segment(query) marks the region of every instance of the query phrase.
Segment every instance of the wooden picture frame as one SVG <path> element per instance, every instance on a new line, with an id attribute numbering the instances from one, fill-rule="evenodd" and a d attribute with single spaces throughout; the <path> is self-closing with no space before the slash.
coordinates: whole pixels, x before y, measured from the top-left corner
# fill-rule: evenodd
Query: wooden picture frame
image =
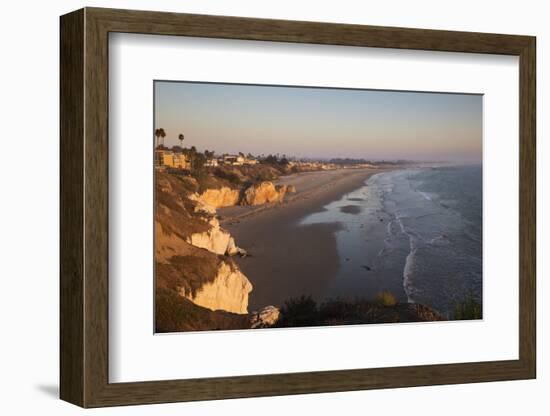
<path id="1" fill-rule="evenodd" d="M 83 407 L 93 407 L 327 392 L 536 378 L 536 297 L 535 254 L 536 250 L 535 107 L 535 64 L 536 42 L 534 37 L 524 36 L 275 20 L 92 8 L 86 8 L 62 16 L 60 21 L 61 109 L 60 131 L 61 135 L 60 291 L 60 395 L 62 399 Z M 108 372 L 108 35 L 115 32 L 338 45 L 511 55 L 519 56 L 520 184 L 519 359 L 515 360 L 298 373 L 127 383 L 109 383 Z"/>

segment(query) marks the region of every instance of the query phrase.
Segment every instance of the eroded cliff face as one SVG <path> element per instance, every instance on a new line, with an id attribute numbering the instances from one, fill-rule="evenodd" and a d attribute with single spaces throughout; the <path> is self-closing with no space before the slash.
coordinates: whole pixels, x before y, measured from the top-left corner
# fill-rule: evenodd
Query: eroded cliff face
<path id="1" fill-rule="evenodd" d="M 193 294 L 180 288 L 180 295 L 189 299 L 197 305 L 213 310 L 221 310 L 240 314 L 244 314 L 248 313 L 248 300 L 249 294 L 252 290 L 252 285 L 243 273 L 233 264 L 229 264 L 223 261 L 221 261 L 214 280 L 203 285 Z"/>
<path id="2" fill-rule="evenodd" d="M 249 187 L 245 192 L 218 183 L 206 184 L 188 176 L 157 171 L 156 183 L 155 252 L 157 330 L 162 331 L 250 328 L 262 328 L 273 326 L 280 317 L 279 310 L 272 305 L 254 313 L 248 314 L 248 302 L 253 286 L 231 257 L 238 254 L 243 256 L 247 253 L 238 247 L 229 232 L 221 227 L 217 217 L 216 208 L 241 204 L 258 205 L 283 201 L 287 188 L 283 186 L 274 186 L 272 182 L 267 181 Z M 198 190 L 210 185 L 214 186 L 202 192 Z"/>
<path id="3" fill-rule="evenodd" d="M 214 217 L 209 220 L 210 228 L 206 231 L 199 233 L 194 233 L 187 237 L 186 241 L 196 247 L 202 248 L 219 255 L 227 255 L 232 256 L 238 254 L 245 254 L 244 250 L 237 247 L 233 238 L 228 231 L 225 230 L 220 227 L 218 219 Z"/>
<path id="4" fill-rule="evenodd" d="M 296 192 L 295 186 L 275 185 L 269 181 L 265 181 L 258 184 L 251 185 L 243 191 L 240 189 L 233 189 L 226 186 L 206 190 L 201 193 L 191 193 L 188 198 L 196 203 L 196 212 L 201 212 L 213 215 L 217 214 L 215 209 L 230 206 L 239 205 L 260 205 L 268 203 L 274 203 L 283 202 L 286 193 Z"/>
<path id="5" fill-rule="evenodd" d="M 157 289 L 172 291 L 199 306 L 213 310 L 221 310 L 246 315 L 248 306 L 248 296 L 252 289 L 251 283 L 229 256 L 244 252 L 235 245 L 234 240 L 228 232 L 221 228 L 217 219 L 202 202 L 188 196 L 194 194 L 187 189 L 185 180 L 168 174 L 158 173 L 156 193 L 155 244 L 155 256 Z"/>
<path id="6" fill-rule="evenodd" d="M 210 207 L 217 208 L 225 207 L 230 206 L 237 205 L 240 199 L 240 191 L 237 189 L 232 189 L 224 186 L 218 189 L 208 189 L 197 196 L 197 200 L 202 204 Z"/>
<path id="7" fill-rule="evenodd" d="M 281 185 L 275 186 L 272 182 L 266 181 L 259 184 L 251 186 L 245 190 L 243 197 L 241 201 L 241 205 L 260 205 L 268 203 L 278 203 L 283 202 L 287 189 L 286 185 Z"/>

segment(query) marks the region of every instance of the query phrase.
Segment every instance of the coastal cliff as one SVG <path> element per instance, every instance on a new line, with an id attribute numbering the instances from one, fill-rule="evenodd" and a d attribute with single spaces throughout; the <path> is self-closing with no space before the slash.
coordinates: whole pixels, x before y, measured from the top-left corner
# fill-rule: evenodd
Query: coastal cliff
<path id="1" fill-rule="evenodd" d="M 271 182 L 265 181 L 256 185 L 252 185 L 245 190 L 241 201 L 241 205 L 262 205 L 268 203 L 278 203 L 283 202 L 287 189 L 287 187 L 283 185 L 276 186 Z"/>
<path id="2" fill-rule="evenodd" d="M 240 199 L 240 193 L 239 189 L 232 189 L 226 186 L 222 186 L 221 188 L 217 189 L 208 189 L 198 195 L 197 200 L 203 204 L 214 208 L 218 208 L 230 206 L 237 205 Z"/>
<path id="3" fill-rule="evenodd" d="M 158 173 L 156 194 L 155 251 L 157 287 L 162 287 L 173 291 L 198 305 L 213 310 L 222 310 L 238 313 L 247 313 L 248 296 L 253 286 L 229 256 L 241 252 L 228 232 L 220 227 L 216 217 L 200 209 L 199 204 L 188 196 L 192 194 L 188 180 L 174 175 Z"/>
<path id="4" fill-rule="evenodd" d="M 188 243 L 196 247 L 203 248 L 219 255 L 227 255 L 232 256 L 238 254 L 245 254 L 245 251 L 237 247 L 233 238 L 228 231 L 225 230 L 220 227 L 218 219 L 214 217 L 207 222 L 211 226 L 205 231 L 192 234 L 185 239 Z"/>
<path id="5" fill-rule="evenodd" d="M 191 198 L 199 203 L 202 210 L 207 212 L 214 213 L 214 209 L 237 205 L 261 205 L 271 203 L 282 203 L 287 192 L 287 185 L 275 185 L 270 181 L 264 181 L 257 184 L 245 185 L 240 189 L 234 189 L 224 186 L 220 188 L 208 189 L 199 194 L 193 194 Z M 288 187 L 292 192 L 296 192 L 294 187 Z"/>
<path id="6" fill-rule="evenodd" d="M 222 261 L 219 265 L 216 275 L 212 281 L 204 284 L 191 296 L 183 289 L 180 290 L 180 295 L 186 297 L 192 301 L 197 305 L 213 310 L 222 310 L 242 314 L 248 314 L 248 300 L 249 294 L 252 290 L 252 285 L 243 273 L 236 267 L 234 263 L 227 263 Z"/>

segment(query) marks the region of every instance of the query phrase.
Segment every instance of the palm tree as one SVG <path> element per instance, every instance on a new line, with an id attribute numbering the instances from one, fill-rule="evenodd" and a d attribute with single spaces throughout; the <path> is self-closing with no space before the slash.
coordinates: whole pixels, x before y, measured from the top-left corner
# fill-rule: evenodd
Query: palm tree
<path id="1" fill-rule="evenodd" d="M 155 148 L 158 147 L 158 143 L 160 135 L 160 129 L 158 128 L 156 129 L 155 130 L 154 135 L 156 139 L 155 144 Z"/>
<path id="2" fill-rule="evenodd" d="M 156 142 L 157 148 L 159 145 L 159 138 L 162 138 L 162 145 L 164 145 L 164 139 L 166 136 L 165 130 L 163 128 L 159 128 L 155 130 L 155 135 L 157 139 L 157 144 Z"/>
<path id="3" fill-rule="evenodd" d="M 183 147 L 183 145 L 184 135 L 180 133 L 178 137 L 178 139 L 180 142 L 180 146 Z"/>

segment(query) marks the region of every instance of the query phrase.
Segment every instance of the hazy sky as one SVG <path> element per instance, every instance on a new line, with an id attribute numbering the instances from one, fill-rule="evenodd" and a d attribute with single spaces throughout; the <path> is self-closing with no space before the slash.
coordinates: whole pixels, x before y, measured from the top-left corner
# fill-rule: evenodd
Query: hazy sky
<path id="1" fill-rule="evenodd" d="M 179 144 L 177 137 L 182 132 L 185 136 L 184 147 L 196 146 L 200 150 L 213 150 L 217 153 L 233 153 L 240 152 L 256 154 L 280 153 L 290 156 L 319 158 L 348 157 L 372 159 L 399 159 L 477 163 L 481 161 L 482 137 L 482 95 L 445 94 L 338 89 L 156 81 L 155 86 L 155 128 L 163 127 L 167 134 L 165 145 Z"/>

